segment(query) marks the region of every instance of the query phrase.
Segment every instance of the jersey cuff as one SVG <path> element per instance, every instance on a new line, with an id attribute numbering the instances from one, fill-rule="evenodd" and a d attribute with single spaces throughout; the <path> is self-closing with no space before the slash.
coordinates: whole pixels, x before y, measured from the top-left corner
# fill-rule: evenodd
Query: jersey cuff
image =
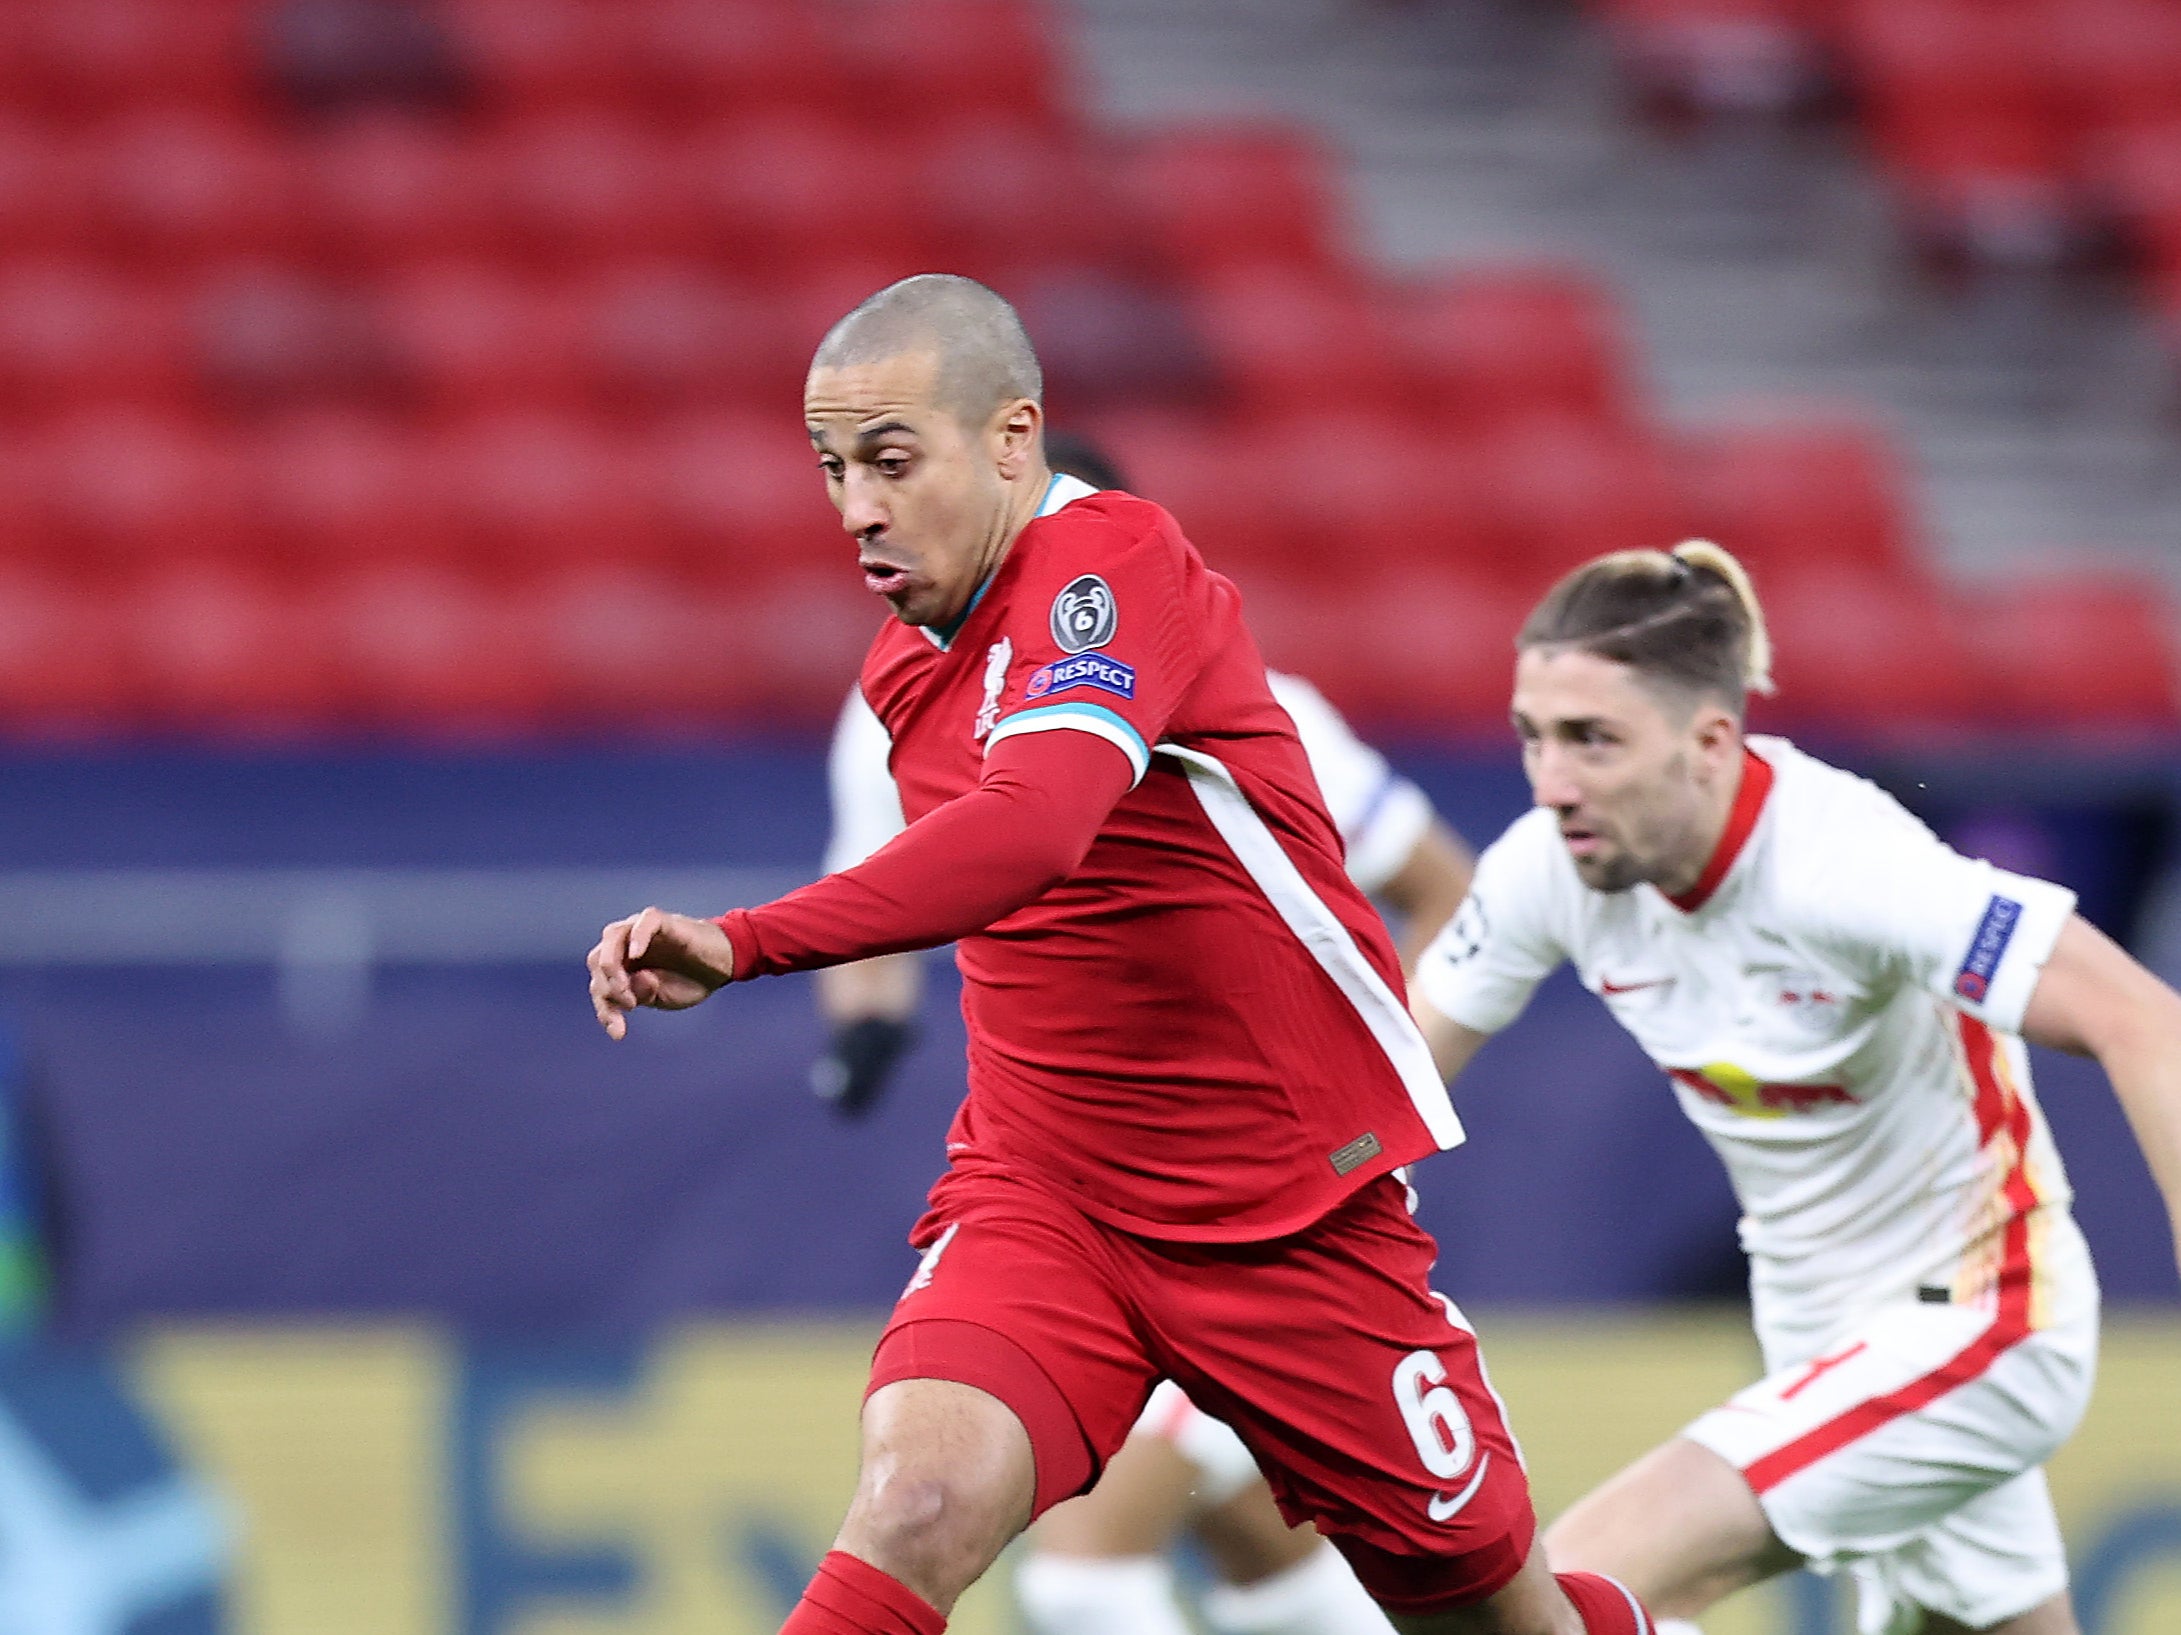
<path id="1" fill-rule="evenodd" d="M 740 982 L 759 975 L 760 948 L 747 909 L 734 909 L 719 917 L 714 921 L 727 936 L 733 955 L 734 966 L 732 980 Z"/>
<path id="2" fill-rule="evenodd" d="M 1010 737 L 1030 733 L 1059 730 L 1083 731 L 1111 743 L 1128 758 L 1132 770 L 1131 789 L 1142 780 L 1150 765 L 1150 750 L 1138 732 L 1123 717 L 1098 705 L 1071 701 L 1019 712 L 998 723 L 987 737 L 984 751 L 988 756 L 992 746 Z"/>
<path id="3" fill-rule="evenodd" d="M 1991 977 L 1988 992 L 1973 1001 L 1962 985 L 1974 959 L 1974 949 L 1955 979 L 1955 1000 L 2000 1033 L 2019 1034 L 2041 972 L 2076 905 L 2076 893 L 2053 883 L 2019 876 L 1997 875 L 1993 881 L 1992 902 L 2014 899 L 2021 904 L 2021 916 Z"/>
<path id="4" fill-rule="evenodd" d="M 1414 783 L 1390 771 L 1377 789 L 1348 842 L 1347 870 L 1360 889 L 1374 895 L 1401 871 L 1431 824 L 1433 811 L 1429 800 Z"/>

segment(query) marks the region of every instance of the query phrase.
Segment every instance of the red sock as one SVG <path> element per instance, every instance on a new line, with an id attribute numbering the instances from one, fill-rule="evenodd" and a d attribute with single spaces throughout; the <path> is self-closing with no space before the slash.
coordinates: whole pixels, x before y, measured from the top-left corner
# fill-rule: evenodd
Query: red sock
<path id="1" fill-rule="evenodd" d="M 1635 1596 L 1615 1579 L 1593 1573 L 1561 1573 L 1556 1575 L 1559 1585 L 1581 1615 L 1587 1635 L 1653 1635 L 1652 1621 Z"/>
<path id="2" fill-rule="evenodd" d="M 781 1629 L 780 1635 L 943 1635 L 947 1622 L 936 1609 L 889 1574 L 837 1549 L 825 1555 L 799 1603 Z"/>

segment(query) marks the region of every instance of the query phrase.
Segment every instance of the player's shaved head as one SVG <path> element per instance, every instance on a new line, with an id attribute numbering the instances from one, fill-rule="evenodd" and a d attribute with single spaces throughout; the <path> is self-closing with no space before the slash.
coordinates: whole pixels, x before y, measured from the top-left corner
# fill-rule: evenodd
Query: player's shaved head
<path id="1" fill-rule="evenodd" d="M 935 401 L 967 427 L 981 427 L 1002 405 L 1024 399 L 1042 401 L 1042 370 L 1016 310 L 993 290 L 971 279 L 951 274 L 922 274 L 903 279 L 875 293 L 834 324 L 816 350 L 811 372 L 871 365 L 925 353 L 936 359 Z"/>

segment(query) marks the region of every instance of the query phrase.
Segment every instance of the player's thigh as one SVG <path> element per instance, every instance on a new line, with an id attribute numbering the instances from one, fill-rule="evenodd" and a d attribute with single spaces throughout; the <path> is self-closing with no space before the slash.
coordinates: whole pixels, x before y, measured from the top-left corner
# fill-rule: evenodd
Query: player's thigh
<path id="1" fill-rule="evenodd" d="M 1536 1528 L 1520 1460 L 1470 1329 L 1453 1304 L 1432 1293 L 1427 1279 L 1437 1248 L 1407 1216 L 1401 1187 L 1390 1179 L 1373 1184 L 1311 1230 L 1269 1245 L 1169 1246 L 1141 1269 L 1160 1358 L 1201 1408 L 1232 1426 L 1257 1458 L 1288 1521 L 1312 1520 L 1340 1548 L 1381 1605 L 1420 1611 L 1485 1599 L 1515 1577 L 1529 1553 Z"/>
<path id="2" fill-rule="evenodd" d="M 1035 1515 L 1085 1490 L 1127 1436 L 1156 1379 L 1128 1301 L 1115 1278 L 1098 1228 L 1060 1201 L 1016 1182 L 980 1186 L 951 1186 L 937 1220 L 929 1224 L 923 1259 L 895 1307 L 872 1361 L 871 1390 L 904 1380 L 940 1379 L 976 1388 L 1004 1403 L 1026 1429 L 1036 1461 Z"/>
<path id="3" fill-rule="evenodd" d="M 1605 1574 L 1625 1584 L 1658 1617 L 1694 1618 L 1725 1595 L 1800 1565 L 1801 1557 L 1779 1541 L 1741 1473 L 1713 1451 L 1679 1437 L 1646 1454 L 1583 1497 L 1546 1531 L 1544 1548 L 1554 1570 Z"/>
<path id="4" fill-rule="evenodd" d="M 1194 1514 L 1194 1469 L 1169 1442 L 1139 1434 L 1131 1436 L 1109 1462 L 1089 1492 L 1056 1505 L 1039 1520 L 1030 1537 L 1035 1548 L 1058 1555 L 1086 1558 L 1134 1557 L 1161 1553 L 1174 1544 Z"/>
<path id="5" fill-rule="evenodd" d="M 1690 1426 L 1684 1434 L 1740 1469 L 1778 1537 L 1819 1566 L 1896 1551 L 1975 1501 L 2034 1469 L 2064 1440 L 2087 1404 L 2094 1359 L 2094 1322 L 2011 1338 L 1973 1309 L 1905 1304 L 1886 1309 L 1806 1362 L 1778 1370 Z"/>

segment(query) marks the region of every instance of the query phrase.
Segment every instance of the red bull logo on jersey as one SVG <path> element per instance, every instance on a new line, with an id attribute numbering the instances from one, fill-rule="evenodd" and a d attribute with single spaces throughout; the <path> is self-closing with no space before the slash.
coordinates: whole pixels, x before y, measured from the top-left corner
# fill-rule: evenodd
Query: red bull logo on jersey
<path id="1" fill-rule="evenodd" d="M 1827 1105 L 1856 1105 L 1856 1098 L 1843 1086 L 1835 1084 L 1780 1084 L 1764 1082 L 1732 1063 L 1712 1063 L 1700 1069 L 1668 1069 L 1670 1079 L 1699 1096 L 1748 1117 L 1772 1119 L 1812 1112 Z"/>
<path id="2" fill-rule="evenodd" d="M 1059 660 L 1043 666 L 1033 673 L 1026 686 L 1025 699 L 1032 702 L 1079 686 L 1096 688 L 1126 699 L 1133 699 L 1137 675 L 1132 666 L 1095 651 Z"/>

